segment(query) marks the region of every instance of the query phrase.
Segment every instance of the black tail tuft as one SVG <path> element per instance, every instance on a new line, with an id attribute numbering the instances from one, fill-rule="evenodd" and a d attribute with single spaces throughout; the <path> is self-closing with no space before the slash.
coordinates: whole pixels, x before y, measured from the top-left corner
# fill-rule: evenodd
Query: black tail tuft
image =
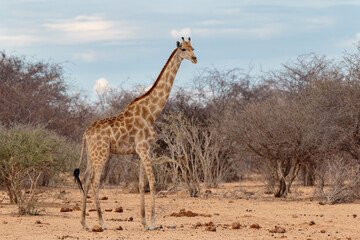
<path id="1" fill-rule="evenodd" d="M 74 171 L 74 179 L 75 181 L 78 185 L 79 189 L 81 189 L 83 193 L 85 193 L 80 179 L 79 177 L 80 171 L 79 167 L 78 169 L 77 167 Z"/>

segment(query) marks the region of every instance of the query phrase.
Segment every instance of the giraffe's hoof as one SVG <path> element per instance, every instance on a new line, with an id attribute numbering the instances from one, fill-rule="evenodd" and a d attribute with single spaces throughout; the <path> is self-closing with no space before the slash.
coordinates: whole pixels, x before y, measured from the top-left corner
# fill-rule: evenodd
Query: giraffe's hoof
<path id="1" fill-rule="evenodd" d="M 108 229 L 106 225 L 102 225 L 103 230 L 107 230 Z"/>
<path id="2" fill-rule="evenodd" d="M 87 226 L 83 226 L 83 230 L 89 231 L 89 228 Z"/>
<path id="3" fill-rule="evenodd" d="M 149 227 L 146 223 L 146 222 L 142 224 L 144 228 L 144 230 L 149 230 Z"/>
<path id="4" fill-rule="evenodd" d="M 155 226 L 155 227 L 150 228 L 148 227 L 145 228 L 145 230 L 151 230 L 149 231 L 154 230 L 158 230 L 159 228 Z"/>

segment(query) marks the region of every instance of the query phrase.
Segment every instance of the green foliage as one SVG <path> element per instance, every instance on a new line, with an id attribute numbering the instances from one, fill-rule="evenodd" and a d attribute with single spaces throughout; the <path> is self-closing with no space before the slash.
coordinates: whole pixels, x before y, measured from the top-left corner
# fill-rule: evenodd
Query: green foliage
<path id="1" fill-rule="evenodd" d="M 61 137 L 56 134 L 41 127 L 23 126 L 16 126 L 10 129 L 0 128 L 0 179 L 6 184 L 11 201 L 17 203 L 20 214 L 34 214 L 36 198 L 35 188 L 41 175 L 45 173 L 54 177 L 57 173 L 68 170 L 72 167 L 70 163 L 73 163 L 77 157 L 74 147 L 69 144 L 66 139 Z"/>
<path id="2" fill-rule="evenodd" d="M 76 153 L 70 149 L 71 148 L 64 138 L 61 137 L 56 134 L 41 127 L 18 126 L 8 130 L 6 129 L 0 129 L 0 154 L 1 168 L 3 169 L 10 166 L 21 168 L 35 168 L 40 171 L 47 170 L 65 171 L 71 166 L 67 166 L 68 159 L 75 158 Z"/>

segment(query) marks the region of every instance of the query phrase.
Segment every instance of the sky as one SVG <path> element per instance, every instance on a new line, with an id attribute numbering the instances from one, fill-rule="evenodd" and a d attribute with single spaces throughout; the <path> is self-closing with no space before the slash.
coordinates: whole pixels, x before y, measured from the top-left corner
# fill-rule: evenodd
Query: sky
<path id="1" fill-rule="evenodd" d="M 96 99 L 96 91 L 102 91 L 112 87 L 134 88 L 139 85 L 151 87 L 181 37 L 191 37 L 191 42 L 198 60 L 196 65 L 184 60 L 175 80 L 175 87 L 191 88 L 192 78 L 207 68 L 215 68 L 221 71 L 236 68 L 246 71 L 252 67 L 255 74 L 281 68 L 282 64 L 303 54 L 314 53 L 332 58 L 341 58 L 345 51 L 354 52 L 360 39 L 360 0 L 203 0 L 161 1 L 85 0 L 0 0 L 0 50 L 5 51 L 7 55 L 26 56 L 29 60 L 59 63 L 64 69 L 66 81 L 74 92 L 82 91 L 92 99 Z"/>

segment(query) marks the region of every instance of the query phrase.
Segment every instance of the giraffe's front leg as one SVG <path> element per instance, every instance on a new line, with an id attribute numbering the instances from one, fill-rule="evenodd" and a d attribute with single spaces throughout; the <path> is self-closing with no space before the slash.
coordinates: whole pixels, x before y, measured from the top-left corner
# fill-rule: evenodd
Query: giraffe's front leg
<path id="1" fill-rule="evenodd" d="M 157 228 L 156 224 L 155 209 L 155 189 L 154 187 L 155 183 L 155 179 L 152 170 L 151 171 L 149 179 L 150 191 L 150 192 L 152 200 L 151 210 L 151 214 L 152 228 L 149 230 L 156 230 Z"/>
<path id="2" fill-rule="evenodd" d="M 140 201 L 140 212 L 141 222 L 145 230 L 149 229 L 149 228 L 146 221 L 145 206 L 145 202 L 144 187 L 144 167 L 142 163 L 140 161 L 139 172 L 139 183 Z"/>
<path id="3" fill-rule="evenodd" d="M 143 165 L 149 182 L 150 188 L 150 193 L 152 198 L 151 211 L 151 217 L 152 227 L 150 228 L 147 229 L 149 230 L 156 230 L 157 228 L 155 220 L 155 187 L 154 189 L 155 183 L 155 179 L 151 165 L 149 155 L 149 150 L 147 149 L 141 149 L 139 154 Z M 140 198 L 143 199 L 143 197 Z"/>

